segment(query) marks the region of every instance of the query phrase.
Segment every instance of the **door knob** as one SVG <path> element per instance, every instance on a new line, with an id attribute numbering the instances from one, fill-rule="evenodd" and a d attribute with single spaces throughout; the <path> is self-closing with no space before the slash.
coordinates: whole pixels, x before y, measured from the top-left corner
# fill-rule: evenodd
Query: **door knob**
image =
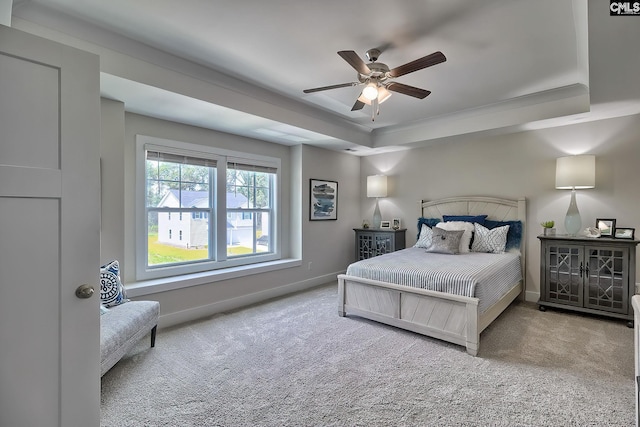
<path id="1" fill-rule="evenodd" d="M 80 286 L 76 289 L 75 294 L 78 298 L 85 299 L 89 298 L 94 294 L 94 290 L 93 286 L 92 286 L 85 284 Z"/>

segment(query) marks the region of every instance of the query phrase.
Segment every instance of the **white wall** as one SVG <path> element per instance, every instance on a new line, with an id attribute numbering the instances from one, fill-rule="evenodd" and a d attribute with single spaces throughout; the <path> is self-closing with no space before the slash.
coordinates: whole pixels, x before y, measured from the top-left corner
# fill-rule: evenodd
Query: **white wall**
<path id="1" fill-rule="evenodd" d="M 640 183 L 640 115 L 626 117 L 500 136 L 471 139 L 451 139 L 447 143 L 408 151 L 362 158 L 360 181 L 363 186 L 368 175 L 383 172 L 390 176 L 390 197 L 379 201 L 384 220 L 400 216 L 407 227 L 407 246 L 416 242 L 418 208 L 416 203 L 420 199 L 430 200 L 453 196 L 481 195 L 511 198 L 526 197 L 528 203 L 527 252 L 527 269 L 526 274 L 528 299 L 536 302 L 539 295 L 539 240 L 535 237 L 541 233 L 540 221 L 555 219 L 559 234 L 564 232 L 563 220 L 569 204 L 570 191 L 555 190 L 555 159 L 566 154 L 590 153 L 596 155 L 596 189 L 578 191 L 577 201 L 583 220 L 583 227 L 594 226 L 596 218 L 616 218 L 619 226 L 636 228 L 640 233 L 640 197 L 638 187 Z M 374 201 L 361 194 L 362 218 L 372 217 Z M 640 265 L 635 275 L 640 281 Z"/>

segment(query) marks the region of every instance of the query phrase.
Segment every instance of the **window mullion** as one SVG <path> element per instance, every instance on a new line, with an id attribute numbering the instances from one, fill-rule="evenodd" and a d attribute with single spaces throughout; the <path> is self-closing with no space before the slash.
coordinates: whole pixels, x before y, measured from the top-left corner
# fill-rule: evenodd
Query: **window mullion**
<path id="1" fill-rule="evenodd" d="M 215 196 L 212 200 L 214 202 L 215 222 L 210 226 L 216 230 L 215 235 L 215 247 L 216 259 L 219 261 L 223 261 L 227 259 L 227 244 L 226 246 L 227 232 L 226 228 L 227 218 L 227 198 L 226 196 L 227 192 L 226 188 L 227 182 L 226 174 L 227 174 L 227 161 L 220 161 L 216 170 L 215 189 L 216 187 Z"/>

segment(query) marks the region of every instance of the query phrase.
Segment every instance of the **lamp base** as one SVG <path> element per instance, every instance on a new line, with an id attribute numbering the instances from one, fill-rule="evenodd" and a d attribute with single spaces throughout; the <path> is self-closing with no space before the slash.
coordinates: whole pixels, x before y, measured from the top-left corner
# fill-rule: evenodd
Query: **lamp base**
<path id="1" fill-rule="evenodd" d="M 571 236 L 576 236 L 580 231 L 582 227 L 582 223 L 580 214 L 577 206 L 576 199 L 576 192 L 574 188 L 571 193 L 571 199 L 569 207 L 567 211 L 564 223 L 567 233 Z"/>
<path id="2" fill-rule="evenodd" d="M 376 198 L 376 202 L 373 216 L 372 227 L 375 228 L 380 228 L 380 225 L 382 220 L 381 213 L 379 207 L 378 198 Z"/>

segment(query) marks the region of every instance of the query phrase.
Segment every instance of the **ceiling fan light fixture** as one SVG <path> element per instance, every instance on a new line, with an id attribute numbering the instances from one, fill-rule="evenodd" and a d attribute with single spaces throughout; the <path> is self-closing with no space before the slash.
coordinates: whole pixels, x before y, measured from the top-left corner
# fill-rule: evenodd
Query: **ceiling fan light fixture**
<path id="1" fill-rule="evenodd" d="M 393 94 L 384 87 L 380 87 L 378 90 L 379 93 L 378 98 L 378 102 L 381 103 L 382 103 L 388 99 L 388 98 Z"/>
<path id="2" fill-rule="evenodd" d="M 378 88 L 378 95 L 377 99 L 379 104 L 383 103 L 385 101 L 393 94 L 384 87 L 382 86 Z M 358 99 L 358 101 L 362 102 L 367 105 L 372 105 L 372 100 L 369 99 L 364 96 L 362 93 Z"/>
<path id="3" fill-rule="evenodd" d="M 367 100 L 371 101 L 378 98 L 379 92 L 376 84 L 374 83 L 370 83 L 363 89 L 362 94 Z"/>

